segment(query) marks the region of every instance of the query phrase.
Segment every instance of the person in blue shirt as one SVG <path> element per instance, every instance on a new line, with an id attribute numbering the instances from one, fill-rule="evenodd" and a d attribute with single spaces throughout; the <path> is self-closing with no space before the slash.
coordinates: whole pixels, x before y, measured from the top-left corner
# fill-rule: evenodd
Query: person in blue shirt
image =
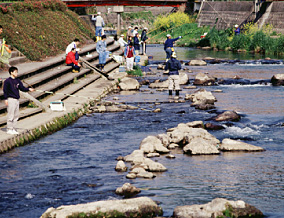
<path id="1" fill-rule="evenodd" d="M 174 50 L 173 49 L 173 43 L 179 39 L 183 37 L 180 36 L 176 38 L 172 39 L 171 40 L 171 35 L 169 34 L 167 34 L 167 39 L 164 44 L 164 49 L 166 53 L 166 61 L 168 61 L 171 57 L 172 54 Z"/>
<path id="2" fill-rule="evenodd" d="M 236 23 L 235 28 L 237 29 L 234 30 L 235 34 L 236 35 L 240 35 L 240 29 L 238 25 Z"/>
<path id="3" fill-rule="evenodd" d="M 13 66 L 9 68 L 9 71 L 10 77 L 4 81 L 3 91 L 4 93 L 5 104 L 7 107 L 7 134 L 19 134 L 16 130 L 15 128 L 17 121 L 19 117 L 19 103 L 20 95 L 19 90 L 20 90 L 24 92 L 32 91 L 36 91 L 32 88 L 28 88 L 24 87 L 20 79 L 18 77 L 17 79 L 18 73 L 18 69 Z"/>
<path id="4" fill-rule="evenodd" d="M 181 68 L 181 64 L 180 61 L 176 60 L 177 56 L 175 52 L 173 52 L 170 59 L 166 63 L 165 70 L 169 70 L 169 78 L 168 76 L 169 84 L 168 88 L 169 90 L 169 95 L 172 95 L 173 90 L 175 90 L 177 96 L 179 95 L 180 89 L 180 79 L 178 70 L 182 69 Z"/>

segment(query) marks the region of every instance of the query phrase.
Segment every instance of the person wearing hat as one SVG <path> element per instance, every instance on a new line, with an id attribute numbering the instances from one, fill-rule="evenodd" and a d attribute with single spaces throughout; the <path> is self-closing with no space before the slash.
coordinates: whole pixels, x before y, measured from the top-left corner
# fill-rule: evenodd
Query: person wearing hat
<path id="1" fill-rule="evenodd" d="M 134 47 L 135 50 L 138 51 L 139 54 L 140 50 L 140 45 L 139 38 L 139 34 L 138 31 L 134 37 L 133 41 Z"/>
<path id="2" fill-rule="evenodd" d="M 169 90 L 169 95 L 172 95 L 173 90 L 175 90 L 177 96 L 179 95 L 180 89 L 180 79 L 178 70 L 182 69 L 181 68 L 181 64 L 180 61 L 176 60 L 177 56 L 175 52 L 173 52 L 170 59 L 166 62 L 165 71 L 169 70 L 169 78 L 168 76 L 169 84 L 168 88 Z"/>
<path id="3" fill-rule="evenodd" d="M 145 55 L 146 55 L 146 45 L 148 38 L 146 34 L 147 34 L 147 32 L 148 28 L 146 27 L 145 26 L 141 34 L 142 51 L 142 54 Z"/>
<path id="4" fill-rule="evenodd" d="M 234 29 L 235 35 L 239 35 L 240 34 L 240 30 L 239 25 L 236 24 L 235 27 L 235 31 Z"/>
<path id="5" fill-rule="evenodd" d="M 135 37 L 133 35 L 133 31 L 132 26 L 129 26 L 128 28 L 127 35 L 127 39 L 128 41 L 129 37 Z"/>
<path id="6" fill-rule="evenodd" d="M 103 18 L 101 16 L 101 12 L 98 12 L 96 17 L 95 18 L 93 14 L 92 19 L 92 21 L 95 21 L 96 31 L 96 41 L 99 42 L 97 41 L 101 40 L 102 33 L 102 29 L 105 25 Z"/>
<path id="7" fill-rule="evenodd" d="M 166 61 L 168 61 L 171 57 L 172 53 L 174 52 L 173 47 L 173 43 L 179 39 L 183 37 L 182 36 L 176 37 L 178 38 L 171 39 L 171 35 L 169 34 L 167 34 L 167 39 L 164 44 L 164 49 L 166 53 Z"/>
<path id="8" fill-rule="evenodd" d="M 126 67 L 127 71 L 133 70 L 134 59 L 135 55 L 135 50 L 133 46 L 133 44 L 134 43 L 130 42 L 127 47 L 126 47 L 124 52 L 124 56 L 126 60 Z"/>
<path id="9" fill-rule="evenodd" d="M 121 47 L 123 47 L 127 46 L 128 43 L 124 40 L 124 35 L 122 35 L 124 34 L 120 35 L 120 37 L 118 41 L 118 43 L 119 43 Z"/>

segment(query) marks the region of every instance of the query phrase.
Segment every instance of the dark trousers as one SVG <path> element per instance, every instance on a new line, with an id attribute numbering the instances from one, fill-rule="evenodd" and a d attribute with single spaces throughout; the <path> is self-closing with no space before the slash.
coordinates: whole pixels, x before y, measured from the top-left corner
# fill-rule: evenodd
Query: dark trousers
<path id="1" fill-rule="evenodd" d="M 79 66 L 74 64 L 75 63 L 69 63 L 71 64 L 67 64 L 67 66 L 72 66 L 72 69 L 78 70 L 79 72 L 80 68 Z"/>

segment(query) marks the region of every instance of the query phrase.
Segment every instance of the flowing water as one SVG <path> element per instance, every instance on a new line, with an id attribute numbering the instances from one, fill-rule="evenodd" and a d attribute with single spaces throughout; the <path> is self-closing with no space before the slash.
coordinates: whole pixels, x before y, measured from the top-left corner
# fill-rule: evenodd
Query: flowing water
<path id="1" fill-rule="evenodd" d="M 146 86 L 142 86 L 143 92 L 123 92 L 109 96 L 108 99 L 118 96 L 120 102 L 127 102 L 152 111 L 156 107 L 162 108 L 162 113 L 152 113 L 145 110 L 129 111 L 121 113 L 92 114 L 81 118 L 72 125 L 54 134 L 33 143 L 13 150 L 0 156 L 0 217 L 19 218 L 28 218 L 39 217 L 48 208 L 62 205 L 75 204 L 108 199 L 121 199 L 114 192 L 116 188 L 121 186 L 126 182 L 130 182 L 143 190 L 138 196 L 147 196 L 159 202 L 164 211 L 164 216 L 171 216 L 175 207 L 181 205 L 204 204 L 215 198 L 220 197 L 232 200 L 243 200 L 264 212 L 267 217 L 274 218 L 284 218 L 284 161 L 283 106 L 284 87 L 273 87 L 269 84 L 242 85 L 236 84 L 204 87 L 208 90 L 222 89 L 223 93 L 215 93 L 217 110 L 207 111 L 198 111 L 191 107 L 189 102 L 185 103 L 163 103 L 155 106 L 153 102 L 168 102 L 167 92 L 150 92 Z M 242 115 L 241 121 L 236 123 L 223 123 L 226 129 L 210 132 L 221 140 L 225 138 L 239 139 L 245 142 L 265 148 L 266 152 L 254 152 L 250 153 L 236 152 L 223 153 L 219 155 L 199 156 L 191 156 L 183 154 L 182 150 L 178 149 L 171 151 L 177 158 L 168 160 L 163 155 L 154 159 L 166 166 L 169 171 L 157 174 L 156 178 L 150 180 L 144 179 L 129 180 L 125 178 L 126 173 L 117 173 L 114 169 L 117 157 L 127 155 L 139 147 L 140 142 L 149 135 L 157 135 L 178 124 L 198 120 L 206 122 L 221 110 L 235 110 Z M 218 64 L 204 67 L 187 67 L 194 72 L 208 72 L 226 78 L 236 74 L 250 80 L 270 79 L 272 75 L 283 71 L 283 65 Z M 200 56 L 203 51 L 181 48 L 177 52 L 184 60 L 191 59 L 187 54 Z M 157 61 L 165 58 L 161 47 L 148 47 L 148 53 L 153 55 Z M 184 89 L 181 96 L 194 91 Z M 165 79 L 161 73 L 150 79 L 160 78 Z M 205 53 L 204 56 L 214 56 Z"/>

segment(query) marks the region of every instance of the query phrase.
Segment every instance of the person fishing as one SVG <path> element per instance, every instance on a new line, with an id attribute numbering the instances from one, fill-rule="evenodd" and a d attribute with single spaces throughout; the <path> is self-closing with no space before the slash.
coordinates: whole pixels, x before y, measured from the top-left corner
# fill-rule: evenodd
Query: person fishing
<path id="1" fill-rule="evenodd" d="M 166 63 L 165 69 L 166 71 L 169 70 L 169 78 L 168 76 L 169 84 L 168 88 L 169 90 L 169 95 L 172 95 L 173 90 L 175 90 L 176 94 L 176 96 L 178 96 L 180 91 L 180 79 L 178 70 L 182 69 L 181 68 L 181 64 L 180 61 L 176 60 L 177 56 L 175 52 L 173 52 L 170 59 Z"/>
<path id="2" fill-rule="evenodd" d="M 234 29 L 235 35 L 240 35 L 240 30 L 239 25 L 236 24 L 235 27 L 235 31 Z"/>
<path id="3" fill-rule="evenodd" d="M 174 51 L 173 47 L 173 43 L 179 39 L 183 37 L 181 36 L 180 36 L 176 38 L 172 39 L 170 34 L 167 34 L 167 39 L 164 44 L 164 49 L 166 53 L 166 61 L 168 61 L 171 57 L 171 56 Z"/>

